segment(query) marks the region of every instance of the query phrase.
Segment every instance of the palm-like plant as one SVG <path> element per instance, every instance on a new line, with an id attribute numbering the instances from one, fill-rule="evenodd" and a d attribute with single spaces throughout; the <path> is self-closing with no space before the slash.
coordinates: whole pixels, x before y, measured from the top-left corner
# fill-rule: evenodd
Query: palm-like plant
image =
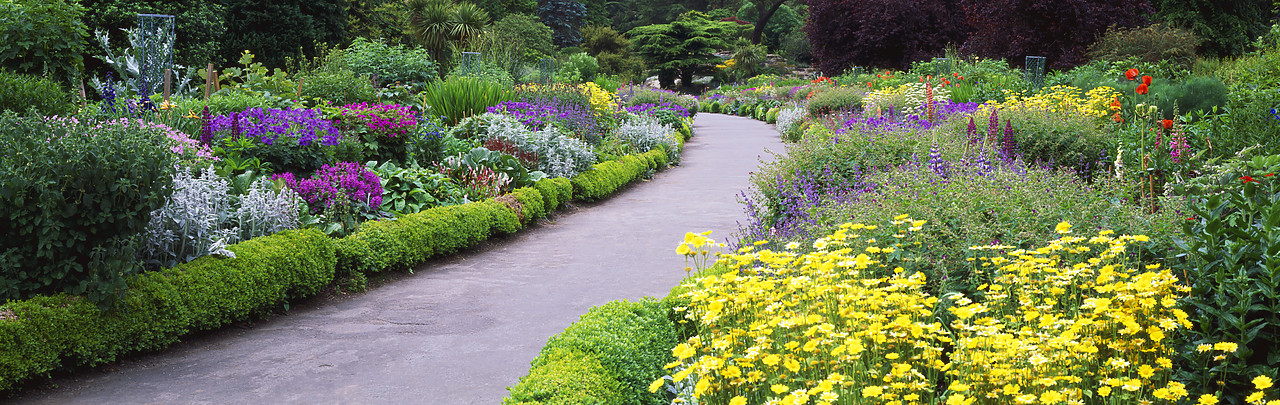
<path id="1" fill-rule="evenodd" d="M 487 12 L 472 3 L 454 3 L 450 0 L 407 0 L 406 5 L 407 10 L 406 23 L 411 36 L 431 52 L 439 61 L 444 51 L 464 44 L 468 41 L 481 35 L 490 18 Z"/>

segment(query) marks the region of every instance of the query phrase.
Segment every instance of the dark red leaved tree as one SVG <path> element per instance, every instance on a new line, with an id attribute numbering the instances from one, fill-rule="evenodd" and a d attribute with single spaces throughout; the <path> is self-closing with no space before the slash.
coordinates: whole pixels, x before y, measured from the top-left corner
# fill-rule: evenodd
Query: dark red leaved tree
<path id="1" fill-rule="evenodd" d="M 805 0 L 810 9 L 805 28 L 811 43 L 817 67 L 827 74 L 835 75 L 853 66 L 872 66 L 882 68 L 906 68 L 911 62 L 941 55 L 946 44 L 959 44 L 964 41 L 966 29 L 961 11 L 956 0 Z"/>
<path id="2" fill-rule="evenodd" d="M 1025 56 L 1046 56 L 1050 68 L 1060 69 L 1075 66 L 1087 62 L 1086 54 L 1089 46 L 1110 26 L 1132 27 L 1146 24 L 1153 10 L 1147 0 L 1118 1 L 1110 0 L 960 0 L 967 23 L 972 29 L 960 51 L 987 57 L 1007 59 L 1019 65 Z"/>

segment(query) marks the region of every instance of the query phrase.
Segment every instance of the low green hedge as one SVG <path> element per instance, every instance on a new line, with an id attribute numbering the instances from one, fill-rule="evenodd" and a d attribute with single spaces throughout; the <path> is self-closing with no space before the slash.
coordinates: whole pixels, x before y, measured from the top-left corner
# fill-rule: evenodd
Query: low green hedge
<path id="1" fill-rule="evenodd" d="M 602 403 L 612 404 L 656 405 L 669 402 L 664 393 L 649 393 L 647 385 L 664 374 L 663 365 L 669 360 L 671 348 L 675 346 L 677 335 L 668 314 L 669 309 L 660 300 L 646 299 L 638 302 L 614 301 L 593 308 L 558 335 L 552 337 L 532 363 L 531 373 L 509 389 L 512 395 L 503 404 L 535 401 L 543 403 L 583 404 L 600 403 L 599 395 L 616 397 Z M 617 382 L 619 391 L 616 396 L 607 391 L 596 391 L 590 387 L 556 386 L 555 382 L 573 380 L 592 381 L 594 386 L 610 386 L 600 379 L 610 379 Z"/>
<path id="2" fill-rule="evenodd" d="M 587 200 L 597 200 L 613 193 L 622 187 L 630 183 L 649 171 L 667 166 L 667 154 L 660 149 L 655 149 L 639 155 L 629 155 L 617 160 L 596 164 L 593 169 L 579 174 L 572 179 L 573 193 L 576 198 Z"/>
<path id="3" fill-rule="evenodd" d="M 333 241 L 317 229 L 281 232 L 227 247 L 236 257 L 206 256 L 170 269 L 138 275 L 129 281 L 128 294 L 112 309 L 104 310 L 78 297 L 63 294 L 10 301 L 0 307 L 0 333 L 0 391 L 8 390 L 18 383 L 65 367 L 90 366 L 111 362 L 125 354 L 164 348 L 190 332 L 215 328 L 280 309 L 291 298 L 315 294 L 333 281 L 336 260 Z"/>
<path id="4" fill-rule="evenodd" d="M 512 394 L 501 403 L 505 405 L 574 405 L 597 404 L 605 405 L 623 403 L 625 396 L 623 388 L 615 376 L 593 355 L 577 350 L 562 348 L 550 348 L 540 354 L 541 363 L 531 369 L 529 375 L 522 379 L 519 384 L 510 388 Z"/>
<path id="5" fill-rule="evenodd" d="M 493 200 L 465 204 L 432 208 L 418 213 L 406 215 L 393 220 L 383 220 L 364 222 L 356 233 L 336 241 L 338 262 L 338 274 L 344 275 L 360 272 L 365 274 L 405 268 L 421 263 L 432 257 L 452 253 L 464 248 L 473 246 L 495 233 L 514 233 L 522 227 L 517 216 L 505 203 Z"/>

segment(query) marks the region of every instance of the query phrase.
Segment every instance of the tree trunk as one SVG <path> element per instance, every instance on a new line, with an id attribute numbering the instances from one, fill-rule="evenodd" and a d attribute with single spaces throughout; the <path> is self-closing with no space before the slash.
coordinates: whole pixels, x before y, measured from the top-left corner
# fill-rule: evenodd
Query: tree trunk
<path id="1" fill-rule="evenodd" d="M 788 0 L 776 0 L 766 9 L 758 9 L 760 13 L 751 37 L 751 42 L 754 44 L 760 44 L 762 40 L 763 34 L 765 27 L 773 15 L 780 6 Z"/>

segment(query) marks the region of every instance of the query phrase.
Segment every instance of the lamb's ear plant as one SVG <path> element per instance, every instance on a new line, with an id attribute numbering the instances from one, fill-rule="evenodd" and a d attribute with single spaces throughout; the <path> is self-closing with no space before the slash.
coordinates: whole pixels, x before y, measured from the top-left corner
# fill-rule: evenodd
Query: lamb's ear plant
<path id="1" fill-rule="evenodd" d="M 1188 382 L 1188 387 L 1207 392 L 1222 390 L 1230 403 L 1240 403 L 1244 395 L 1253 392 L 1249 381 L 1259 375 L 1276 376 L 1280 369 L 1280 353 L 1273 348 L 1280 346 L 1280 205 L 1280 177 L 1280 155 L 1249 157 L 1238 167 L 1230 167 L 1204 181 L 1211 182 L 1206 188 L 1219 189 L 1216 193 L 1198 194 L 1189 198 L 1187 209 L 1191 215 L 1182 222 L 1182 235 L 1176 243 L 1183 261 L 1177 268 L 1191 285 L 1191 291 L 1182 304 L 1197 327 L 1189 332 L 1180 360 L 1187 365 L 1179 379 Z M 1237 351 L 1216 364 L 1205 364 L 1207 354 L 1193 349 L 1198 346 L 1223 341 L 1239 343 Z M 1174 190 L 1179 194 L 1185 193 L 1194 186 L 1177 185 Z"/>

